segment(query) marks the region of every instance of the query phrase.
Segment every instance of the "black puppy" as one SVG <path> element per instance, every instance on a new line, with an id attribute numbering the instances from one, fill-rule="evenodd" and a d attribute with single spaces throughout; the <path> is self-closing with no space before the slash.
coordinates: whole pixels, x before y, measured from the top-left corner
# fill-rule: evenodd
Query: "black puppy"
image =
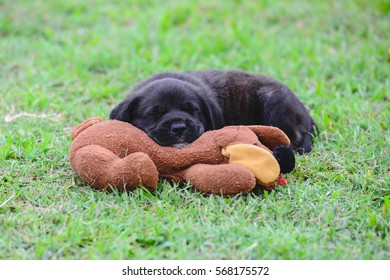
<path id="1" fill-rule="evenodd" d="M 239 71 L 205 70 L 207 71 L 194 71 L 179 73 L 170 72 L 158 74 L 142 82 L 135 87 L 130 95 L 110 112 L 110 118 L 128 122 L 143 130 L 156 142 L 161 145 L 181 148 L 197 139 L 204 131 L 218 129 L 227 125 L 268 125 L 275 126 L 283 130 L 291 140 L 291 148 L 296 150 L 300 153 L 310 152 L 312 148 L 312 140 L 315 124 L 309 113 L 293 92 L 286 86 L 272 78 Z"/>

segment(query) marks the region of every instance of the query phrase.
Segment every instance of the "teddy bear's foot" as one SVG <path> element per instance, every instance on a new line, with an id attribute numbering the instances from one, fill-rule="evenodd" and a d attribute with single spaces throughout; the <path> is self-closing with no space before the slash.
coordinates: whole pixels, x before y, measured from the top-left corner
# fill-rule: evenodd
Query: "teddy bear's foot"
<path id="1" fill-rule="evenodd" d="M 256 185 L 256 180 L 253 173 L 249 169 L 237 164 L 222 164 L 218 165 L 198 164 L 187 169 L 184 175 L 186 181 L 189 181 L 193 185 L 195 189 L 203 193 L 209 193 L 227 195 L 235 195 L 239 193 L 247 193 L 253 190 Z"/>
<path id="2" fill-rule="evenodd" d="M 72 139 L 73 140 L 83 131 L 92 126 L 96 124 L 101 122 L 101 118 L 99 117 L 94 117 L 96 118 L 91 118 L 87 120 L 86 120 L 82 123 L 73 128 L 71 135 Z"/>
<path id="3" fill-rule="evenodd" d="M 119 157 L 110 151 L 98 145 L 88 145 L 78 150 L 73 159 L 71 160 L 73 169 L 77 171 L 78 176 L 87 183 L 99 189 L 104 189 L 112 187 L 119 190 L 124 190 L 131 191 L 141 186 L 154 191 L 158 182 L 158 172 L 155 165 L 148 155 L 139 152 L 131 154 L 123 158 Z"/>

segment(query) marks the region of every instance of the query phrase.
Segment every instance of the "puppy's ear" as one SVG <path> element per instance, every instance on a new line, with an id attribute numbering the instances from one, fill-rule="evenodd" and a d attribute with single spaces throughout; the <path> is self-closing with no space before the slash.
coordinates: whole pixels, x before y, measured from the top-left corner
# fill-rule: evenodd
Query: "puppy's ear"
<path id="1" fill-rule="evenodd" d="M 131 97 L 126 99 L 119 104 L 111 111 L 110 115 L 110 119 L 114 119 L 131 123 L 133 121 L 134 117 L 134 112 L 140 101 L 140 97 L 132 98 Z"/>
<path id="2" fill-rule="evenodd" d="M 221 128 L 224 126 L 222 111 L 216 103 L 210 100 L 209 99 L 207 103 L 202 97 L 201 101 L 202 105 L 202 112 L 206 120 L 205 130 L 213 130 Z"/>

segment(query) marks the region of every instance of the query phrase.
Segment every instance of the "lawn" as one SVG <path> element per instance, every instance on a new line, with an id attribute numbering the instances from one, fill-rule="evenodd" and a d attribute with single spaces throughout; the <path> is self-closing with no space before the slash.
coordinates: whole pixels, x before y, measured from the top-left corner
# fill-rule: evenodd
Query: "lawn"
<path id="1" fill-rule="evenodd" d="M 0 0 L 0 259 L 390 259 L 390 178 L 389 174 L 390 82 L 390 2 L 377 0 L 335 1 L 223 1 L 94 0 L 38 1 Z M 287 176 L 288 184 L 272 192 L 228 197 L 198 194 L 187 185 L 183 188 L 161 181 L 154 193 L 139 189 L 129 194 L 94 191 L 72 173 L 67 157 L 71 141 L 69 134 L 73 126 L 90 117 L 100 116 L 107 120 L 110 111 L 126 94 L 135 83 L 157 72 L 172 70 L 210 69 L 238 69 L 273 76 L 292 88 L 308 108 L 317 122 L 320 132 L 312 153 L 297 157 L 296 170 Z"/>

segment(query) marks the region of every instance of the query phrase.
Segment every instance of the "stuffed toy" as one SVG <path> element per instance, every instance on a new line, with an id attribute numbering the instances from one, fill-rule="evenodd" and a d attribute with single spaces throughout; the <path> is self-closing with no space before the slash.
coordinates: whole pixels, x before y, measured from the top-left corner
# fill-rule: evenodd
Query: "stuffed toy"
<path id="1" fill-rule="evenodd" d="M 287 173 L 292 171 L 295 165 L 294 155 L 288 147 L 290 142 L 287 136 L 278 128 L 266 126 L 230 126 L 217 130 L 205 132 L 196 140 L 182 149 L 158 145 L 143 131 L 126 122 L 111 120 L 102 122 L 100 118 L 93 118 L 85 121 L 74 128 L 72 132 L 72 142 L 69 154 L 70 163 L 73 169 L 82 180 L 98 189 L 112 188 L 130 191 L 142 186 L 150 190 L 154 190 L 160 178 L 180 183 L 189 182 L 198 192 L 215 194 L 232 195 L 251 192 L 258 185 L 267 190 L 272 190 L 278 183 L 281 173 Z"/>

